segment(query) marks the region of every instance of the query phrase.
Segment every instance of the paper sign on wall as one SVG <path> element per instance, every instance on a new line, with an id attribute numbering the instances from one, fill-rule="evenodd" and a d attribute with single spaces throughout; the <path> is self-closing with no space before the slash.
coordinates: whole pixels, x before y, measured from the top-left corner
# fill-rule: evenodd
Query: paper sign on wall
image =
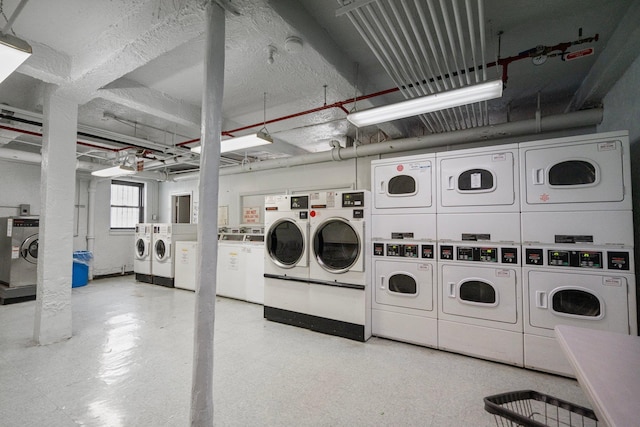
<path id="1" fill-rule="evenodd" d="M 261 223 L 261 207 L 243 207 L 243 213 L 242 224 L 256 224 Z"/>

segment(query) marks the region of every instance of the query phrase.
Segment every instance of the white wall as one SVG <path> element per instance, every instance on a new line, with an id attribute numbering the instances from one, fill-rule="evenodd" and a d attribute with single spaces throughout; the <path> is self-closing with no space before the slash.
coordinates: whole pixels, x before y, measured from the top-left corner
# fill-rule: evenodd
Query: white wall
<path id="1" fill-rule="evenodd" d="M 40 165 L 12 162 L 0 160 L 0 217 L 15 216 L 19 215 L 18 205 L 23 204 L 31 204 L 31 215 L 40 215 Z"/>

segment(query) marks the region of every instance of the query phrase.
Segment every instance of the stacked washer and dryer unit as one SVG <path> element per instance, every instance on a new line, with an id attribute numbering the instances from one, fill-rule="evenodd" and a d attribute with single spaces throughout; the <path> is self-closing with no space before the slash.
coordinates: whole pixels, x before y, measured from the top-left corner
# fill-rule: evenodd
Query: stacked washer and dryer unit
<path id="1" fill-rule="evenodd" d="M 629 141 L 627 132 L 607 133 L 524 143 L 520 144 L 520 166 L 521 170 L 523 265 L 525 322 L 524 327 L 525 367 L 572 376 L 573 372 L 555 339 L 554 327 L 563 324 L 627 334 L 637 335 L 637 312 L 633 249 L 634 245 L 633 232 Z"/>
<path id="2" fill-rule="evenodd" d="M 633 252 L 633 234 L 629 145 L 627 132 L 614 132 L 430 154 L 372 161 L 373 223 L 372 315 L 374 335 L 442 349 L 524 367 L 570 376 L 573 372 L 555 339 L 554 327 L 563 324 L 637 335 L 637 310 Z M 436 178 L 436 192 L 428 193 L 429 175 Z M 431 261 L 429 244 L 435 241 L 437 262 Z M 428 276 L 429 268 L 434 268 L 438 275 Z M 433 310 L 426 295 L 433 296 Z"/>
<path id="3" fill-rule="evenodd" d="M 438 277 L 440 285 L 438 305 L 438 328 L 439 348 L 518 366 L 523 366 L 523 339 L 522 288 L 520 254 L 520 212 L 518 158 L 518 144 L 512 144 L 475 149 L 460 150 L 436 154 L 438 183 L 437 188 Z"/>
<path id="4" fill-rule="evenodd" d="M 266 255 L 265 260 L 264 317 L 269 320 L 307 328 L 316 331 L 365 342 L 371 335 L 369 279 L 367 275 L 370 243 L 370 192 L 362 190 L 349 191 L 323 191 L 310 194 L 267 196 L 265 202 Z"/>
<path id="5" fill-rule="evenodd" d="M 372 260 L 371 265 L 372 331 L 373 335 L 436 348 L 438 344 L 437 317 L 437 274 L 435 253 L 436 245 L 435 156 L 431 154 L 371 161 L 372 182 Z"/>

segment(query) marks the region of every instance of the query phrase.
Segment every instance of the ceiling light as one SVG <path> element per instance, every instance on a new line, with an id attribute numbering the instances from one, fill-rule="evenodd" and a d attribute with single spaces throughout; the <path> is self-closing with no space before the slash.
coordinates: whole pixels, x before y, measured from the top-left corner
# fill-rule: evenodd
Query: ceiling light
<path id="1" fill-rule="evenodd" d="M 258 132 L 254 134 L 222 140 L 220 144 L 220 152 L 222 153 L 236 151 L 263 145 L 269 144 L 273 142 L 272 138 L 267 134 L 263 132 Z M 201 153 L 201 145 L 191 148 L 191 152 Z"/>
<path id="2" fill-rule="evenodd" d="M 357 127 L 361 127 L 423 114 L 501 97 L 503 86 L 501 79 L 488 82 L 412 99 L 389 105 L 370 109 L 349 114 L 346 118 Z"/>
<path id="3" fill-rule="evenodd" d="M 9 34 L 4 34 L 0 32 L 0 83 L 6 79 L 11 74 L 32 54 L 32 48 L 28 43 L 20 39 Z"/>
<path id="4" fill-rule="evenodd" d="M 102 177 L 114 177 L 126 175 L 132 175 L 136 173 L 136 170 L 132 166 L 124 165 L 119 165 L 95 171 L 91 173 L 93 176 Z"/>

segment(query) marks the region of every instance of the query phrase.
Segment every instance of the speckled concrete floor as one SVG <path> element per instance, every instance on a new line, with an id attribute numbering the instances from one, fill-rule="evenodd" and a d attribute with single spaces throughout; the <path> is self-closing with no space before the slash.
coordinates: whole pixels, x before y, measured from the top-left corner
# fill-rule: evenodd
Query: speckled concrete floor
<path id="1" fill-rule="evenodd" d="M 261 306 L 223 298 L 218 298 L 215 336 L 214 387 L 215 425 L 221 426 L 493 426 L 496 422 L 483 408 L 482 397 L 509 390 L 532 389 L 588 406 L 586 398 L 576 381 L 426 348 L 375 338 L 365 344 L 263 320 Z M 35 305 L 34 301 L 0 307 L 0 426 L 188 426 L 192 367 L 194 293 L 188 291 L 135 283 L 131 275 L 119 278 L 98 280 L 73 290 L 73 336 L 69 341 L 47 346 L 36 346 L 32 341 Z"/>

